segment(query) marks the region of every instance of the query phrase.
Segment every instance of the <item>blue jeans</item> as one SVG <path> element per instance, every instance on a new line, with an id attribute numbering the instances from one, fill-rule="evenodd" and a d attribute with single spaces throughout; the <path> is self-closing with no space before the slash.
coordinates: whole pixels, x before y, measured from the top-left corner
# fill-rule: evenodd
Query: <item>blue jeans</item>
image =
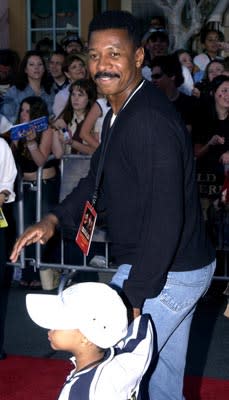
<path id="1" fill-rule="evenodd" d="M 198 300 L 205 294 L 209 287 L 215 270 L 215 260 L 214 262 L 202 268 L 193 271 L 177 272 L 169 272 L 165 286 L 157 297 L 146 299 L 143 306 L 142 313 L 149 313 L 152 317 L 155 326 L 157 346 L 157 354 L 158 360 L 149 381 L 149 386 L 148 391 L 150 400 L 180 400 L 184 399 L 183 392 L 183 381 L 188 343 L 191 323 Z M 112 279 L 111 284 L 122 288 L 124 280 L 128 278 L 131 266 L 123 263 L 118 269 Z M 143 399 L 146 400 L 145 394 Z"/>

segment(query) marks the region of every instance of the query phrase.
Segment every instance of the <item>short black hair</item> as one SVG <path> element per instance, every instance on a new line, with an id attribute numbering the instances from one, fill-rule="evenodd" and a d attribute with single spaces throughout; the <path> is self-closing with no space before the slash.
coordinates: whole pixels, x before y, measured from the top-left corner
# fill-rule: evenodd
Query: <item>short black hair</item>
<path id="1" fill-rule="evenodd" d="M 147 41 L 147 44 L 149 41 L 156 42 L 158 39 L 160 42 L 164 42 L 168 44 L 166 45 L 169 45 L 169 38 L 168 34 L 164 31 L 154 30 L 156 31 L 150 32 L 149 31 L 149 35 L 146 41 Z"/>
<path id="2" fill-rule="evenodd" d="M 210 84 L 212 92 L 215 93 L 220 86 L 225 82 L 229 82 L 229 76 L 225 75 L 219 75 L 214 78 Z"/>
<path id="3" fill-rule="evenodd" d="M 181 86 L 184 81 L 184 78 L 182 72 L 182 67 L 180 63 L 179 59 L 177 55 L 175 53 L 165 56 L 158 56 L 153 59 L 151 63 L 151 69 L 155 67 L 160 67 L 163 73 L 167 75 L 169 77 L 175 76 L 175 83 L 176 87 L 177 87 Z"/>
<path id="4" fill-rule="evenodd" d="M 200 41 L 203 45 L 204 44 L 208 35 L 208 34 L 213 33 L 217 34 L 219 38 L 219 41 L 223 41 L 224 40 L 224 36 L 222 32 L 216 29 L 213 29 L 207 28 L 206 27 L 202 29 L 200 33 Z"/>
<path id="5" fill-rule="evenodd" d="M 141 37 L 139 21 L 132 14 L 127 11 L 109 10 L 95 16 L 92 20 L 89 25 L 88 36 L 88 43 L 92 32 L 101 30 L 112 29 L 125 29 L 128 33 L 129 37 L 133 42 L 135 47 L 137 48 L 141 47 Z"/>

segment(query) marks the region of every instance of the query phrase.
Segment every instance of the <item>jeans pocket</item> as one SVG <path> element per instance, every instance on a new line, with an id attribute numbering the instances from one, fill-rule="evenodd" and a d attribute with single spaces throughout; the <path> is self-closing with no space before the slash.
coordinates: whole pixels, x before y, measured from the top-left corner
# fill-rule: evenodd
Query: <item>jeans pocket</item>
<path id="1" fill-rule="evenodd" d="M 191 271 L 179 272 L 170 272 L 165 285 L 159 296 L 160 301 L 172 311 L 177 312 L 193 307 L 196 303 L 207 290 L 210 284 L 212 275 L 212 268 L 208 266 L 201 269 Z"/>

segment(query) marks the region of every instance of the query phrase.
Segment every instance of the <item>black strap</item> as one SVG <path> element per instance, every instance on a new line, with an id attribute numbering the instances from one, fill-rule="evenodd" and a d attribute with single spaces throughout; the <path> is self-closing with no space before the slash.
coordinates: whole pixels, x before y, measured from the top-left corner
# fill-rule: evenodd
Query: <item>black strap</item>
<path id="1" fill-rule="evenodd" d="M 110 125 L 111 117 L 105 120 L 106 124 L 105 128 L 104 129 L 104 139 L 101 146 L 101 150 L 98 167 L 96 177 L 94 190 L 91 203 L 92 203 L 93 207 L 95 207 L 98 197 L 99 189 L 101 181 L 106 153 L 113 129 L 114 123 L 111 128 Z"/>
<path id="2" fill-rule="evenodd" d="M 132 96 L 134 96 L 135 93 L 144 81 L 141 80 L 135 89 L 128 97 L 121 108 L 117 114 L 115 119 L 111 127 L 110 128 L 111 117 L 106 119 L 105 121 L 106 123 L 105 128 L 103 128 L 104 133 L 103 138 L 104 136 L 104 140 L 102 143 L 101 152 L 97 171 L 95 184 L 95 188 L 93 194 L 91 204 L 92 202 L 93 207 L 95 207 L 98 197 L 100 184 L 103 171 L 104 163 L 107 150 L 109 142 L 115 126 L 117 120 L 120 114 L 127 104 Z"/>

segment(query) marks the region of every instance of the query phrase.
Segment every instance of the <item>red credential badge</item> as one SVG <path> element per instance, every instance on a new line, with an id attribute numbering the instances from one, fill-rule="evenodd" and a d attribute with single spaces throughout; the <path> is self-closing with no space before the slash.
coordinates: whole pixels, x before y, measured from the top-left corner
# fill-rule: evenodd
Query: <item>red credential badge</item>
<path id="1" fill-rule="evenodd" d="M 97 213 L 94 208 L 90 203 L 88 200 L 85 205 L 85 206 L 82 218 L 76 237 L 75 241 L 85 255 L 87 256 L 89 252 L 92 238 L 96 222 L 97 217 Z"/>

